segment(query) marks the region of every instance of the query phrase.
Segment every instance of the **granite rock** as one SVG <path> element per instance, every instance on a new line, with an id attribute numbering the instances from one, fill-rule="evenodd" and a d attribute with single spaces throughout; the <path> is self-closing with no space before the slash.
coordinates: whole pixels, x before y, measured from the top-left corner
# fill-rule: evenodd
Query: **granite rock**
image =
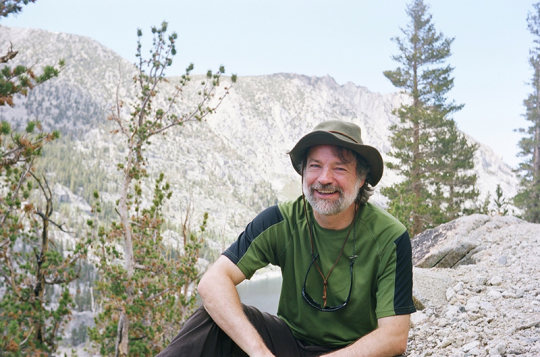
<path id="1" fill-rule="evenodd" d="M 429 356 L 540 356 L 540 224 L 531 224 L 513 217 L 492 217 L 484 215 L 474 215 L 456 220 L 413 238 L 414 272 L 415 294 L 420 295 L 425 309 L 412 315 L 422 314 L 412 319 L 407 355 L 420 357 Z M 468 254 L 468 264 L 461 263 Z M 501 264 L 503 255 L 505 262 Z"/>

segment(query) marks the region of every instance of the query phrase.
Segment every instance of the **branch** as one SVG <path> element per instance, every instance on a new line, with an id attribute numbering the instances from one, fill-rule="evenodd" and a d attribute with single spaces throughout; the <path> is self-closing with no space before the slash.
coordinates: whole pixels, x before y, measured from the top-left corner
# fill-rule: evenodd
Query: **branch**
<path id="1" fill-rule="evenodd" d="M 172 127 L 184 122 L 194 121 L 198 121 L 204 119 L 208 115 L 212 113 L 218 108 L 224 99 L 227 94 L 229 93 L 229 89 L 227 89 L 226 93 L 218 99 L 218 104 L 212 110 L 206 111 L 202 115 L 199 119 L 194 119 L 195 115 L 200 112 L 199 107 L 185 117 L 184 119 L 174 121 L 174 122 L 163 127 L 153 132 L 154 135 L 158 134 Z M 215 90 L 215 86 L 204 96 L 202 101 L 200 104 L 201 108 L 208 101 L 212 98 L 211 93 Z M 206 85 L 205 88 L 206 90 Z"/>
<path id="2" fill-rule="evenodd" d="M 44 214 L 40 212 L 35 212 L 44 220 L 51 222 L 56 225 L 58 226 L 58 225 L 51 221 L 49 218 L 53 211 L 52 206 L 52 193 L 45 177 L 44 175 L 43 178 L 47 190 L 46 191 L 42 184 L 40 179 L 31 171 L 30 172 L 30 173 L 38 183 L 44 195 L 47 202 L 47 205 L 46 214 Z M 50 208 L 49 206 L 50 203 Z"/>
<path id="3" fill-rule="evenodd" d="M 0 244 L 0 249 L 1 249 L 6 245 L 10 243 L 10 239 L 8 239 L 10 238 L 6 239 L 1 243 Z"/>
<path id="4" fill-rule="evenodd" d="M 188 201 L 185 216 L 184 222 L 182 224 L 182 230 L 184 247 L 188 246 L 187 245 L 187 240 L 189 236 L 190 223 L 191 219 L 191 211 L 193 207 L 193 194 L 194 193 L 190 192 L 190 197 Z"/>
<path id="5" fill-rule="evenodd" d="M 60 278 L 55 278 L 52 280 L 47 280 L 45 277 L 45 284 L 50 285 L 66 284 L 76 279 L 77 278 L 72 279 L 68 281 L 68 279 Z"/>
<path id="6" fill-rule="evenodd" d="M 72 257 L 69 261 L 62 265 L 62 268 L 73 264 L 84 255 L 80 253 L 78 253 Z M 79 265 L 78 270 L 76 275 L 78 276 L 80 272 L 81 268 Z"/>
<path id="7" fill-rule="evenodd" d="M 183 119 L 174 121 L 174 122 L 159 129 L 151 133 L 154 135 L 158 134 L 172 127 L 184 122 L 193 121 L 196 114 L 200 112 L 199 107 L 192 112 Z M 213 97 L 213 93 L 217 86 L 212 84 L 212 88 L 206 93 L 211 78 L 206 78 L 204 88 L 203 86 L 202 92 L 207 94 L 203 95 L 203 99 L 199 106 L 202 107 L 208 101 Z M 229 93 L 232 86 L 232 82 L 229 87 L 225 87 L 226 91 L 218 100 L 217 105 L 212 109 L 206 112 L 201 116 L 200 121 L 204 118 L 209 114 L 213 113 L 220 106 L 224 99 Z M 174 94 L 168 108 L 164 113 L 164 116 L 171 111 L 172 105 L 176 102 L 175 98 L 176 99 L 182 91 L 182 89 L 185 85 L 181 87 L 177 86 Z"/>
<path id="8" fill-rule="evenodd" d="M 143 124 L 144 117 L 146 116 L 145 111 L 147 106 L 151 100 L 151 98 L 155 95 L 156 91 L 155 91 L 158 84 L 163 73 L 165 66 L 162 66 L 160 75 L 156 73 L 152 74 L 152 70 L 156 68 L 154 65 L 150 70 L 150 75 L 149 73 L 147 82 L 151 82 L 151 88 L 148 88 L 145 96 L 141 105 L 138 124 L 137 128 L 140 128 Z M 143 92 L 145 91 L 144 86 L 141 80 L 141 85 Z"/>
<path id="9" fill-rule="evenodd" d="M 27 336 L 19 345 L 20 346 L 21 346 L 25 343 L 26 343 L 29 338 L 32 334 L 34 327 L 33 325 L 30 329 L 30 330 Z"/>
<path id="10" fill-rule="evenodd" d="M 53 221 L 49 218 L 43 213 L 39 211 L 36 211 L 36 214 L 40 216 L 42 219 L 47 221 L 53 224 L 54 225 L 64 233 L 75 234 L 76 232 L 69 231 L 65 230 L 62 226 L 66 225 L 64 223 L 60 224 L 58 224 Z"/>
<path id="11" fill-rule="evenodd" d="M 5 279 L 8 280 L 12 288 L 13 293 L 20 299 L 22 299 L 21 295 L 17 289 L 18 287 L 15 281 L 15 271 L 14 271 L 10 256 L 6 254 L 6 261 L 10 274 L 9 279 Z"/>
<path id="12" fill-rule="evenodd" d="M 149 336 L 145 335 L 143 335 L 143 336 L 135 338 L 131 338 L 130 341 L 135 341 L 144 339 Z"/>
<path id="13" fill-rule="evenodd" d="M 22 151 L 23 147 L 20 146 L 20 140 L 26 138 L 26 134 L 25 134 L 17 141 L 15 140 L 11 134 L 11 137 L 12 141 L 16 143 L 17 143 L 17 147 L 9 151 L 2 154 L 1 157 L 4 158 L 9 155 L 11 155 L 17 152 L 18 151 Z M 34 142 L 32 143 L 31 141 L 30 145 L 35 147 L 37 145 L 44 141 L 48 138 L 48 135 L 45 135 Z M 17 162 L 18 162 L 18 157 L 20 156 L 20 152 L 16 160 L 14 159 L 3 159 L 2 164 L 4 165 L 9 164 L 13 164 Z M 18 130 L 18 127 L 13 130 L 12 134 Z"/>
<path id="14" fill-rule="evenodd" d="M 71 282 L 79 278 L 80 278 L 80 271 L 81 269 L 79 265 L 76 275 L 68 279 L 58 277 L 51 280 L 47 280 L 47 278 L 44 278 L 45 284 L 50 285 L 66 284 Z M 80 257 L 81 259 L 81 254 L 78 254 L 68 261 L 66 262 L 56 269 L 57 272 L 58 270 L 59 269 L 64 269 L 69 266 L 76 262 Z"/>
<path id="15" fill-rule="evenodd" d="M 165 43 L 161 41 L 161 35 L 158 34 L 158 38 L 159 38 L 157 42 L 159 46 L 154 54 L 157 54 L 158 59 L 155 57 L 151 60 L 153 64 L 157 62 L 163 64 L 157 68 L 154 64 L 150 69 L 150 72 L 148 76 L 147 82 L 151 82 L 151 88 L 149 88 L 147 94 L 143 100 L 143 102 L 141 105 L 141 110 L 139 116 L 139 120 L 138 127 L 141 127 L 143 124 L 143 120 L 146 115 L 145 112 L 147 106 L 151 100 L 152 97 L 155 96 L 157 87 L 162 80 L 167 80 L 164 78 L 164 74 L 169 57 L 170 49 L 165 51 L 165 55 L 162 55 L 163 48 Z M 144 92 L 144 86 L 141 80 L 141 88 Z"/>
<path id="16" fill-rule="evenodd" d="M 136 263 L 135 262 L 133 267 L 136 269 L 143 270 L 154 276 L 157 274 L 154 272 L 149 268 L 143 265 Z"/>
<path id="17" fill-rule="evenodd" d="M 134 268 L 142 270 L 147 270 L 149 269 L 145 266 L 140 264 L 135 263 L 134 266 Z"/>
<path id="18" fill-rule="evenodd" d="M 22 150 L 22 146 L 17 146 L 17 147 L 1 155 L 2 159 L 1 163 L 3 167 L 4 166 L 13 165 L 19 162 L 19 158 Z M 9 158 L 6 157 L 11 155 L 15 155 L 13 156 L 15 157 Z"/>
<path id="19" fill-rule="evenodd" d="M 47 202 L 47 211 L 45 214 L 39 211 L 36 211 L 36 214 L 40 216 L 42 220 L 50 222 L 63 232 L 71 234 L 75 234 L 75 232 L 70 232 L 61 227 L 65 224 L 58 224 L 49 218 L 53 214 L 52 197 L 52 193 L 45 176 L 42 177 L 45 183 L 46 191 L 43 186 L 40 179 L 31 171 L 29 171 L 30 173 L 38 183 L 44 195 Z"/>
<path id="20" fill-rule="evenodd" d="M 33 247 L 33 251 L 36 259 L 39 264 L 40 262 L 40 260 L 42 255 L 40 254 L 38 254 L 38 252 L 37 247 Z"/>
<path id="21" fill-rule="evenodd" d="M 28 164 L 27 168 L 25 173 L 22 174 L 18 184 L 16 188 L 13 193 L 13 195 L 15 198 L 18 194 L 18 192 L 24 181 L 26 176 L 31 170 L 33 160 L 31 160 Z M 13 209 L 10 207 L 7 211 L 2 218 L 0 222 L 0 226 L 4 225 L 6 219 Z"/>
<path id="22" fill-rule="evenodd" d="M 230 86 L 225 88 L 226 90 L 222 97 L 218 98 L 218 103 L 213 109 L 213 111 L 216 111 L 219 107 L 227 95 L 229 95 L 230 89 L 232 86 L 233 85 L 231 81 L 231 85 Z"/>
<path id="23" fill-rule="evenodd" d="M 71 310 L 66 313 L 61 312 L 62 306 L 58 306 L 56 312 L 56 313 L 60 312 L 59 314 L 53 314 L 53 324 L 52 331 L 49 326 L 48 331 L 49 331 L 48 336 L 44 336 L 43 338 L 53 351 L 55 350 L 57 345 L 57 340 L 56 336 L 63 322 L 64 317 L 72 314 Z"/>
<path id="24" fill-rule="evenodd" d="M 120 127 L 120 131 L 129 139 L 130 136 L 128 132 L 123 125 L 121 117 L 121 108 L 123 107 L 123 103 L 121 99 L 119 94 L 120 88 L 120 84 L 122 76 L 122 72 L 119 64 L 118 63 L 119 67 L 119 77 L 118 82 L 116 88 L 115 96 L 116 98 L 115 105 L 112 109 L 112 113 L 109 119 L 114 121 L 117 122 L 118 126 Z M 116 114 L 113 113 L 116 108 Z"/>
<path id="25" fill-rule="evenodd" d="M 161 296 L 164 294 L 168 293 L 168 292 L 172 289 L 168 288 L 166 289 L 160 293 L 152 295 L 145 300 L 149 301 Z"/>
<path id="26" fill-rule="evenodd" d="M 175 86 L 175 91 L 172 96 L 167 109 L 164 112 L 162 117 L 166 117 L 171 111 L 173 106 L 176 102 L 177 98 L 181 95 L 179 94 L 182 93 L 183 87 L 184 87 L 188 84 L 187 83 L 186 81 L 181 87 L 177 86 Z"/>
<path id="27" fill-rule="evenodd" d="M 10 46 L 7 54 L 3 56 L 0 57 L 0 63 L 6 63 L 10 60 L 14 58 L 18 53 L 18 51 L 13 51 L 13 47 L 11 41 L 10 42 Z"/>
<path id="28" fill-rule="evenodd" d="M 43 179 L 48 192 L 48 197 L 47 195 L 44 191 L 44 193 L 46 197 L 47 202 L 51 204 L 46 205 L 48 206 L 48 209 L 46 213 L 48 218 L 49 217 L 51 216 L 53 212 L 52 197 L 53 197 L 52 192 L 48 184 L 48 182 L 45 176 L 43 174 Z M 53 221 L 48 220 L 51 222 Z"/>
<path id="29" fill-rule="evenodd" d="M 154 308 L 160 308 L 158 307 L 162 306 L 169 301 L 168 299 L 164 299 L 164 300 L 155 305 L 154 304 Z"/>
<path id="30" fill-rule="evenodd" d="M 38 183 L 43 193 L 46 194 L 45 190 L 42 185 L 41 182 L 41 180 L 36 176 L 35 175 L 33 172 L 30 172 L 31 174 Z"/>
<path id="31" fill-rule="evenodd" d="M 9 275 L 8 275 L 2 270 L 0 270 L 0 277 L 2 277 L 5 281 L 9 281 L 10 279 Z"/>

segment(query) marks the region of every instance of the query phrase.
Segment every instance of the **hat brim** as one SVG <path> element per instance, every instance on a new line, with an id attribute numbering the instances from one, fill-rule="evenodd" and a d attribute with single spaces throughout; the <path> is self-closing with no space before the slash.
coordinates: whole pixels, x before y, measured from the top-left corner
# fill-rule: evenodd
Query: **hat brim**
<path id="1" fill-rule="evenodd" d="M 382 176 L 384 166 L 381 154 L 376 148 L 367 145 L 359 144 L 344 136 L 325 131 L 314 131 L 301 138 L 292 150 L 288 153 L 290 156 L 292 164 L 297 173 L 301 175 L 301 170 L 300 166 L 301 162 L 304 157 L 306 152 L 309 147 L 320 145 L 331 145 L 345 147 L 357 153 L 365 159 L 369 163 L 371 171 L 369 175 L 368 183 L 372 186 L 376 186 L 380 180 Z"/>

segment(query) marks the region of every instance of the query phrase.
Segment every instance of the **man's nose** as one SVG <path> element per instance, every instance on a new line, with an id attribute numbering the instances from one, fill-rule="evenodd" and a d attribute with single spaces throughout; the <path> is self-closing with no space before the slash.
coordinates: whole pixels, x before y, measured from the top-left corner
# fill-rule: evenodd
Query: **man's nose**
<path id="1" fill-rule="evenodd" d="M 328 184 L 333 182 L 333 171 L 329 168 L 323 168 L 319 177 L 319 182 L 322 184 Z"/>

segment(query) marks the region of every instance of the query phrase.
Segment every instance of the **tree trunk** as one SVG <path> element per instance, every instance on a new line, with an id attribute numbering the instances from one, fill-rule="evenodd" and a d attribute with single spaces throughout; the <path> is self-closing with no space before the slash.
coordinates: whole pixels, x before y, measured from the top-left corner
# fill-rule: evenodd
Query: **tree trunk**
<path id="1" fill-rule="evenodd" d="M 540 186 L 540 78 L 536 84 L 536 115 L 536 119 L 534 137 L 533 165 L 532 171 L 532 175 L 533 179 L 532 186 L 534 194 L 533 207 L 530 212 L 534 212 L 530 220 L 534 223 L 540 223 L 540 215 L 538 212 L 539 199 L 537 191 Z M 540 68 L 536 67 L 536 72 L 540 72 Z"/>
<path id="2" fill-rule="evenodd" d="M 533 185 L 536 186 L 540 184 L 540 83 L 538 83 L 537 93 L 536 108 L 537 113 L 536 118 L 534 138 L 533 166 Z"/>
<path id="3" fill-rule="evenodd" d="M 419 167 L 419 131 L 420 131 L 418 122 L 415 122 L 413 129 L 413 156 L 412 175 L 411 179 L 412 183 L 412 189 L 415 202 L 415 208 L 418 209 L 418 206 L 422 199 L 421 196 L 421 187 Z M 417 212 L 413 212 L 413 223 L 411 235 L 413 237 L 417 234 L 421 232 L 422 225 L 421 220 L 421 215 Z"/>
<path id="4" fill-rule="evenodd" d="M 130 175 L 131 169 L 134 164 L 133 161 L 133 150 L 130 150 L 124 174 L 124 178 L 119 205 L 119 213 L 124 235 L 124 249 L 125 267 L 127 274 L 127 283 L 131 284 L 131 278 L 134 272 L 134 259 L 132 235 L 129 214 L 129 209 L 127 204 L 129 188 L 132 178 Z M 129 324 L 130 326 L 129 316 L 123 311 L 120 316 L 118 324 L 116 350 L 116 357 L 124 357 L 128 356 L 129 342 Z M 126 287 L 127 303 L 131 302 L 132 294 L 131 286 Z"/>
<path id="5" fill-rule="evenodd" d="M 130 175 L 131 168 L 133 165 L 132 151 L 130 151 L 127 162 L 124 174 L 124 178 L 119 205 L 119 213 L 124 235 L 124 249 L 125 267 L 127 272 L 128 278 L 132 277 L 134 270 L 133 249 L 132 234 L 130 226 L 129 214 L 127 204 L 127 199 L 130 184 L 132 179 Z"/>
<path id="6" fill-rule="evenodd" d="M 414 108 L 412 122 L 413 120 L 413 150 L 412 175 L 411 179 L 413 196 L 415 201 L 414 204 L 416 212 L 413 209 L 413 222 L 411 235 L 412 237 L 421 232 L 422 228 L 421 216 L 418 212 L 418 206 L 422 200 L 421 195 L 420 168 L 420 125 L 418 117 L 419 111 L 421 104 L 418 97 L 418 76 L 417 71 L 418 69 L 416 63 L 413 66 L 413 106 Z M 416 44 L 415 46 L 415 52 L 416 50 Z"/>
<path id="7" fill-rule="evenodd" d="M 455 185 L 451 184 L 449 186 L 449 203 L 448 207 L 449 215 L 449 220 L 453 220 L 457 218 L 457 209 L 454 200 L 454 186 Z"/>
<path id="8" fill-rule="evenodd" d="M 412 122 L 413 120 L 413 157 L 411 177 L 412 190 L 414 198 L 413 219 L 411 238 L 422 231 L 422 226 L 421 217 L 418 211 L 421 200 L 422 202 L 421 193 L 420 170 L 420 122 L 418 117 L 421 104 L 418 91 L 418 64 L 415 59 L 412 65 L 413 75 L 413 86 L 412 90 L 413 104 L 414 108 Z M 416 42 L 413 44 L 414 48 L 414 53 L 418 53 L 419 49 Z M 415 35 L 418 35 L 418 30 L 416 22 L 415 25 Z"/>
<path id="9" fill-rule="evenodd" d="M 49 218 L 52 212 L 52 198 L 46 197 L 46 202 L 45 213 L 41 213 L 40 216 L 42 220 L 43 228 L 42 226 L 41 249 L 37 262 L 36 277 L 36 284 L 34 288 L 34 307 L 36 311 L 43 310 L 43 299 L 45 287 L 45 275 L 42 269 L 43 264 L 46 262 L 46 255 L 48 251 L 49 243 L 48 231 L 49 225 Z M 40 343 L 44 345 L 46 344 L 44 332 L 45 327 L 42 319 L 38 318 L 35 323 L 36 335 L 36 340 Z"/>
<path id="10" fill-rule="evenodd" d="M 536 187 L 540 182 L 540 77 L 536 84 L 536 118 L 534 138 L 533 166 L 533 183 Z M 540 68 L 536 67 L 535 70 L 538 73 L 540 73 Z"/>
<path id="11" fill-rule="evenodd" d="M 129 338 L 128 339 L 129 331 L 129 318 L 123 311 L 118 321 L 117 338 L 115 349 L 115 357 L 128 357 L 128 348 L 129 348 L 128 344 Z"/>

